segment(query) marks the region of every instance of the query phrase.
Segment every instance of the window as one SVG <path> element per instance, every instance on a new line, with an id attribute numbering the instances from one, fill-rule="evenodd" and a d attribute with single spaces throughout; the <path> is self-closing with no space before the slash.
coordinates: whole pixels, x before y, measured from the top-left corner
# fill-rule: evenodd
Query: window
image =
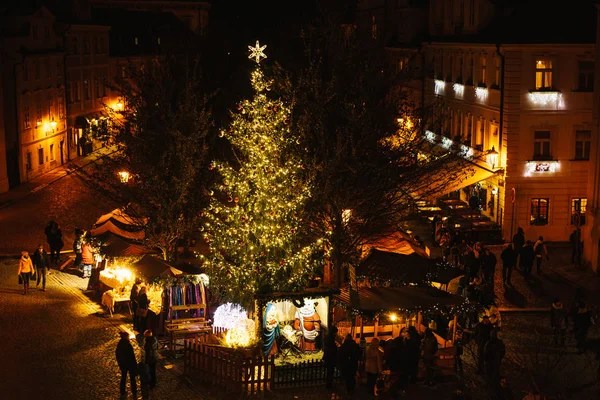
<path id="1" fill-rule="evenodd" d="M 28 79 L 28 73 L 27 60 L 25 60 L 23 64 L 23 80 L 26 82 Z"/>
<path id="2" fill-rule="evenodd" d="M 473 116 L 470 114 L 468 114 L 467 117 L 467 130 L 466 143 L 470 146 L 472 145 L 473 127 Z"/>
<path id="3" fill-rule="evenodd" d="M 476 0 L 471 0 L 470 3 L 470 25 L 473 26 L 475 25 L 475 6 Z"/>
<path id="4" fill-rule="evenodd" d="M 470 55 L 468 65 L 467 79 L 466 83 L 472 85 L 474 81 L 474 57 Z"/>
<path id="5" fill-rule="evenodd" d="M 75 55 L 79 54 L 78 38 L 75 36 L 73 36 L 71 42 L 71 48 L 72 54 L 76 54 Z"/>
<path id="6" fill-rule="evenodd" d="M 121 77 L 124 78 L 126 77 L 126 68 L 125 66 L 121 66 Z"/>
<path id="7" fill-rule="evenodd" d="M 39 148 L 38 151 L 38 161 L 40 166 L 44 164 L 44 150 L 43 148 Z"/>
<path id="8" fill-rule="evenodd" d="M 35 61 L 34 62 L 35 79 L 38 80 L 39 80 L 40 76 L 40 66 L 39 62 Z"/>
<path id="9" fill-rule="evenodd" d="M 455 80 L 459 83 L 462 83 L 463 79 L 464 63 L 464 56 L 461 55 L 460 57 L 459 55 L 458 62 L 457 79 Z"/>
<path id="10" fill-rule="evenodd" d="M 94 52 L 95 54 L 99 54 L 100 52 L 99 39 L 96 37 L 93 38 L 94 44 Z"/>
<path id="11" fill-rule="evenodd" d="M 100 37 L 99 40 L 99 44 L 98 53 L 103 54 L 105 53 L 104 46 L 104 37 Z"/>
<path id="12" fill-rule="evenodd" d="M 64 101 L 64 96 L 61 91 L 58 96 L 58 103 L 57 103 L 59 119 L 61 120 L 65 118 L 65 113 L 64 106 L 65 108 Z"/>
<path id="13" fill-rule="evenodd" d="M 26 169 L 27 171 L 31 171 L 32 167 L 32 154 L 29 150 L 26 154 Z"/>
<path id="14" fill-rule="evenodd" d="M 450 55 L 449 60 L 449 66 L 447 80 L 448 81 L 452 82 L 454 78 L 454 56 L 452 55 Z"/>
<path id="15" fill-rule="evenodd" d="M 49 151 L 50 155 L 50 159 L 52 162 L 55 158 L 54 153 L 54 144 L 50 144 L 50 147 Z"/>
<path id="16" fill-rule="evenodd" d="M 531 206 L 530 225 L 548 225 L 549 202 L 549 198 L 531 198 Z"/>
<path id="17" fill-rule="evenodd" d="M 32 30 L 32 34 L 34 39 L 38 39 L 38 28 L 37 26 L 33 26 Z"/>
<path id="18" fill-rule="evenodd" d="M 578 91 L 593 91 L 594 83 L 594 61 L 579 61 L 578 65 L 579 69 L 578 76 Z"/>
<path id="19" fill-rule="evenodd" d="M 481 73 L 479 82 L 480 86 L 485 86 L 487 82 L 487 60 L 485 56 L 481 56 L 480 59 L 480 71 Z"/>
<path id="20" fill-rule="evenodd" d="M 72 98 L 73 102 L 77 102 L 80 101 L 79 84 L 78 82 L 73 82 L 72 85 Z"/>
<path id="21" fill-rule="evenodd" d="M 56 62 L 56 65 L 57 77 L 62 77 L 62 66 L 60 58 L 58 58 Z"/>
<path id="22" fill-rule="evenodd" d="M 90 54 L 90 44 L 89 39 L 88 37 L 84 37 L 83 42 L 83 51 L 85 55 Z"/>
<path id="23" fill-rule="evenodd" d="M 590 156 L 591 138 L 591 131 L 587 130 L 576 130 L 575 155 L 575 160 L 589 160 Z"/>
<path id="24" fill-rule="evenodd" d="M 484 144 L 485 132 L 486 121 L 484 117 L 480 117 L 479 120 L 479 128 L 477 136 L 476 134 L 476 139 L 475 148 L 481 151 L 483 151 Z"/>
<path id="25" fill-rule="evenodd" d="M 372 29 L 371 31 L 372 39 L 377 39 L 377 28 L 376 17 L 374 16 L 372 16 Z M 137 43 L 137 37 L 136 39 L 136 45 Z"/>
<path id="26" fill-rule="evenodd" d="M 534 131 L 534 152 L 533 156 L 534 160 L 547 160 L 551 159 L 550 148 L 550 131 Z"/>
<path id="27" fill-rule="evenodd" d="M 139 40 L 138 37 L 135 37 L 134 40 L 134 44 L 137 45 L 139 44 Z"/>
<path id="28" fill-rule="evenodd" d="M 37 113 L 36 118 L 37 116 L 37 123 L 38 125 L 41 124 L 42 120 L 42 102 L 40 98 L 38 98 L 36 102 Z"/>
<path id="29" fill-rule="evenodd" d="M 157 39 L 157 44 L 160 45 L 161 45 L 161 39 L 159 36 Z"/>
<path id="30" fill-rule="evenodd" d="M 433 54 L 431 60 L 431 75 L 435 80 L 436 76 L 437 70 L 436 60 L 436 56 L 437 55 Z"/>
<path id="31" fill-rule="evenodd" d="M 553 74 L 552 65 L 552 61 L 547 59 L 537 59 L 535 69 L 536 73 L 535 74 L 536 83 L 535 87 L 537 90 L 546 89 L 552 89 L 552 72 Z"/>
<path id="32" fill-rule="evenodd" d="M 501 73 L 501 59 L 500 57 L 496 57 L 495 60 L 495 68 L 494 85 L 497 89 L 498 88 L 500 87 Z"/>
<path id="33" fill-rule="evenodd" d="M 83 85 L 84 100 L 90 100 L 90 87 L 89 82 L 88 80 L 84 80 Z"/>
<path id="34" fill-rule="evenodd" d="M 24 121 L 24 127 L 26 128 L 30 128 L 31 124 L 30 117 L 30 109 L 29 104 L 25 104 L 24 107 L 23 115 Z"/>
<path id="35" fill-rule="evenodd" d="M 46 78 L 49 78 L 51 74 L 50 60 L 49 59 L 45 59 L 44 66 L 46 73 Z"/>
<path id="36" fill-rule="evenodd" d="M 45 27 L 44 30 L 44 39 L 48 40 L 49 38 L 49 27 Z"/>
<path id="37" fill-rule="evenodd" d="M 587 209 L 587 198 L 573 198 L 571 202 L 571 224 L 576 225 L 585 225 L 585 216 Z"/>

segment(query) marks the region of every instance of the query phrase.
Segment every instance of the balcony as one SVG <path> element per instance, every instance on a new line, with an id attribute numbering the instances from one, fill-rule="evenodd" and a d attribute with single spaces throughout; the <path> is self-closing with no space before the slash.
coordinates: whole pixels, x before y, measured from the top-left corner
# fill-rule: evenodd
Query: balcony
<path id="1" fill-rule="evenodd" d="M 445 150 L 455 154 L 481 168 L 494 172 L 500 170 L 497 163 L 497 152 L 493 150 L 486 152 L 453 140 L 445 136 L 437 134 L 429 130 L 426 130 L 424 136 L 427 141 Z M 496 154 L 496 160 L 489 157 L 492 152 Z"/>

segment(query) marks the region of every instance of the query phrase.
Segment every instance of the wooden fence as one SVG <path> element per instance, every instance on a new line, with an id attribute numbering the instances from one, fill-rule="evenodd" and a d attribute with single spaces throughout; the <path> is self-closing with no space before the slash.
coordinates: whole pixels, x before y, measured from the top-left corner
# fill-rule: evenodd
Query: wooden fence
<path id="1" fill-rule="evenodd" d="M 186 340 L 184 354 L 184 374 L 205 383 L 218 386 L 226 391 L 238 394 L 244 393 L 251 394 L 256 394 L 270 389 L 273 377 L 274 363 L 274 357 L 248 356 L 235 352 L 231 349 L 194 340 Z"/>
<path id="2" fill-rule="evenodd" d="M 324 362 L 321 360 L 313 360 L 294 364 L 275 366 L 272 385 L 273 388 L 283 388 L 302 387 L 325 384 L 326 380 L 326 368 Z M 334 379 L 339 379 L 339 372 L 336 368 Z"/>

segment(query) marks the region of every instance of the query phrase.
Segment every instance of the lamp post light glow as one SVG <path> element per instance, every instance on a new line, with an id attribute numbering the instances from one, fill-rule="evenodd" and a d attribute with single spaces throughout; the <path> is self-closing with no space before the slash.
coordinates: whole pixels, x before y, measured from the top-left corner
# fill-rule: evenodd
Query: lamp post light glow
<path id="1" fill-rule="evenodd" d="M 488 164 L 490 164 L 493 170 L 496 166 L 498 161 L 498 153 L 495 149 L 493 145 L 491 149 L 492 150 L 489 150 L 486 156 Z"/>
<path id="2" fill-rule="evenodd" d="M 121 183 L 128 183 L 130 177 L 130 173 L 126 171 L 121 171 L 117 173 L 120 179 Z"/>

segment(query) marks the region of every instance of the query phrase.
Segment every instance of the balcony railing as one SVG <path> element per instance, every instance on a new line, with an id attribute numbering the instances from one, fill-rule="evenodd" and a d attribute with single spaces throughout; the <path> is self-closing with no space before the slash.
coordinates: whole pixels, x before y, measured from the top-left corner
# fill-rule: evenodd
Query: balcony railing
<path id="1" fill-rule="evenodd" d="M 448 137 L 435 133 L 429 130 L 426 130 L 424 136 L 426 140 L 433 144 L 442 148 L 482 167 L 494 171 L 498 169 L 498 165 L 491 165 L 487 159 L 487 153 L 457 141 L 452 140 Z"/>

